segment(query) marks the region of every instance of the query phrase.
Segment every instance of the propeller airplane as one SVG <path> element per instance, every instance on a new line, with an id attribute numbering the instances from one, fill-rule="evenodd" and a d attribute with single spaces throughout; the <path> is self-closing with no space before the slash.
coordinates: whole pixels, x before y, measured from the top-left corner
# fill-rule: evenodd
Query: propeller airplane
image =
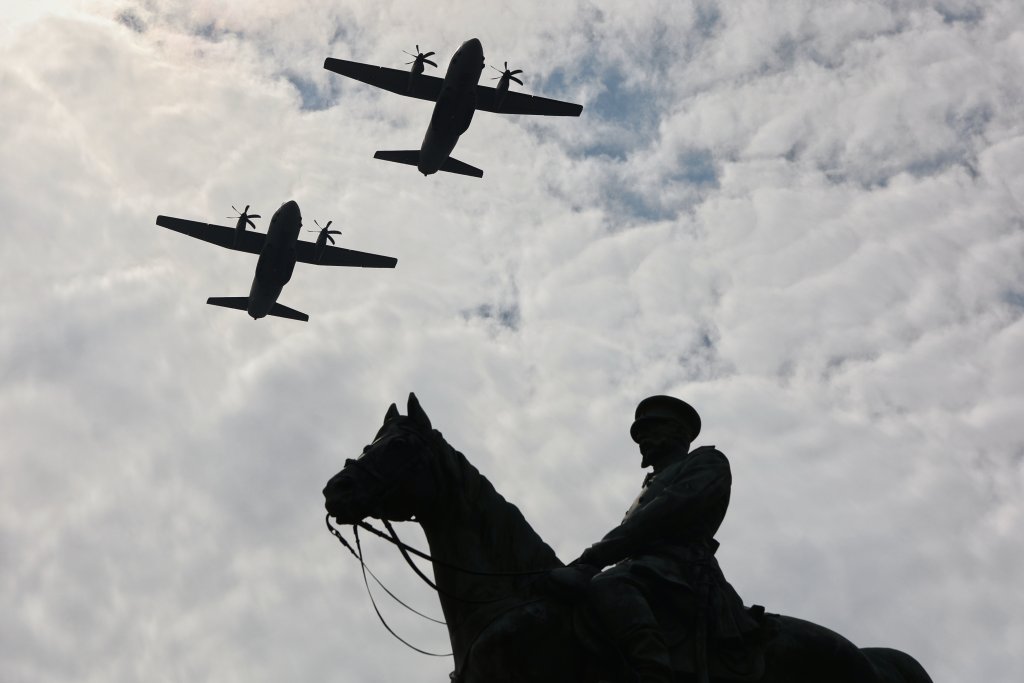
<path id="1" fill-rule="evenodd" d="M 284 286 L 291 278 L 296 262 L 324 265 L 372 268 L 394 268 L 398 262 L 395 258 L 326 245 L 328 240 L 334 245 L 332 234 L 341 234 L 336 230 L 330 230 L 331 221 L 322 228 L 315 221 L 320 233 L 316 243 L 298 240 L 302 224 L 301 212 L 296 201 L 287 201 L 272 216 L 267 234 L 256 232 L 253 218 L 259 218 L 259 214 L 248 214 L 249 206 L 241 211 L 234 228 L 161 215 L 156 218 L 156 225 L 227 248 L 259 255 L 249 297 L 209 297 L 208 304 L 246 311 L 255 320 L 269 315 L 308 322 L 309 315 L 280 304 L 277 300 Z M 246 231 L 249 225 L 254 231 Z"/>
<path id="2" fill-rule="evenodd" d="M 509 71 L 507 64 L 496 88 L 478 84 L 485 64 L 481 42 L 476 38 L 465 41 L 454 55 L 443 79 L 423 73 L 424 64 L 437 65 L 427 58 L 435 53 L 420 53 L 417 45 L 417 54 L 405 53 L 415 58 L 408 72 L 390 68 L 327 57 L 323 68 L 344 76 L 402 95 L 435 102 L 430 122 L 419 150 L 382 150 L 375 153 L 374 158 L 415 166 L 426 176 L 441 171 L 482 178 L 483 171 L 450 156 L 461 135 L 467 131 L 476 110 L 507 114 L 558 116 L 579 116 L 583 110 L 581 105 L 508 91 L 510 80 L 522 85 L 522 81 L 515 77 L 521 70 Z"/>

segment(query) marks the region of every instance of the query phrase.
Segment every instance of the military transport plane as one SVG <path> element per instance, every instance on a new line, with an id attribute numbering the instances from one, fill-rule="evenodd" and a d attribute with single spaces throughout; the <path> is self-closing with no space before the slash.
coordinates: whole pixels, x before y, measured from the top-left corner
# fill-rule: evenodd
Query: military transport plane
<path id="1" fill-rule="evenodd" d="M 227 248 L 259 255 L 249 297 L 210 297 L 208 304 L 247 311 L 254 320 L 269 315 L 308 322 L 309 315 L 276 303 L 285 283 L 290 280 L 296 262 L 325 265 L 375 268 L 394 268 L 397 262 L 395 258 L 356 251 L 327 245 L 330 234 L 339 234 L 324 227 L 316 243 L 298 240 L 302 222 L 300 211 L 296 201 L 288 201 L 274 213 L 267 234 L 246 230 L 247 224 L 256 227 L 251 219 L 259 215 L 248 215 L 248 205 L 238 218 L 235 228 L 221 226 L 161 215 L 156 218 L 156 225 Z"/>
<path id="2" fill-rule="evenodd" d="M 424 176 L 443 171 L 482 178 L 483 171 L 450 156 L 460 136 L 468 129 L 475 111 L 481 110 L 498 113 L 556 116 L 579 116 L 583 110 L 581 105 L 508 91 L 510 79 L 522 83 L 507 66 L 496 88 L 477 84 L 485 65 L 481 42 L 474 38 L 463 43 L 450 62 L 444 79 L 423 74 L 424 63 L 433 64 L 428 58 L 433 52 L 415 55 L 410 72 L 333 58 L 325 59 L 324 68 L 334 72 L 398 94 L 436 102 L 429 126 L 419 150 L 377 151 L 374 158 L 416 166 Z"/>

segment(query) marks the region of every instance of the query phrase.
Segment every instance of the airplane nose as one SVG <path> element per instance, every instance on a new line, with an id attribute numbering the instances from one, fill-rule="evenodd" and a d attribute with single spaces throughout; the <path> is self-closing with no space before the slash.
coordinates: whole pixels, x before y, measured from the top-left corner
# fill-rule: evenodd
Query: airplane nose
<path id="1" fill-rule="evenodd" d="M 289 200 L 289 201 L 283 204 L 280 210 L 286 214 L 289 214 L 296 217 L 301 221 L 301 213 L 297 202 L 293 200 Z"/>
<path id="2" fill-rule="evenodd" d="M 482 54 L 482 45 L 479 39 L 473 38 L 466 41 L 463 47 L 467 47 L 477 53 Z"/>

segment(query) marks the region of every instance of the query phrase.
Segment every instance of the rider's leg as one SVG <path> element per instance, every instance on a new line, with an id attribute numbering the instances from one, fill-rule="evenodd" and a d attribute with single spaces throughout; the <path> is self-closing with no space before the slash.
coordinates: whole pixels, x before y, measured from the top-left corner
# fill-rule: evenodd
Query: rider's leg
<path id="1" fill-rule="evenodd" d="M 638 583 L 624 568 L 613 567 L 591 579 L 586 601 L 600 624 L 622 651 L 628 663 L 638 676 L 640 683 L 671 683 L 672 671 L 670 656 L 659 626 Z"/>

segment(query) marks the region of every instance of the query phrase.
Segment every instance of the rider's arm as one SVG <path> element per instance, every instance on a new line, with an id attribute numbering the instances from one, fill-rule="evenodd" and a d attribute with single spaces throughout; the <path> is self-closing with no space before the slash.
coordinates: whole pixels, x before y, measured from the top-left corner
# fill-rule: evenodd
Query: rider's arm
<path id="1" fill-rule="evenodd" d="M 574 563 L 604 567 L 633 555 L 656 541 L 677 539 L 685 535 L 686 528 L 698 526 L 708 508 L 728 497 L 731 484 L 731 474 L 728 462 L 720 452 L 708 448 L 707 451 L 693 456 L 670 483 L 654 499 L 635 510 L 618 526 L 606 534 L 602 540 L 589 547 Z"/>

